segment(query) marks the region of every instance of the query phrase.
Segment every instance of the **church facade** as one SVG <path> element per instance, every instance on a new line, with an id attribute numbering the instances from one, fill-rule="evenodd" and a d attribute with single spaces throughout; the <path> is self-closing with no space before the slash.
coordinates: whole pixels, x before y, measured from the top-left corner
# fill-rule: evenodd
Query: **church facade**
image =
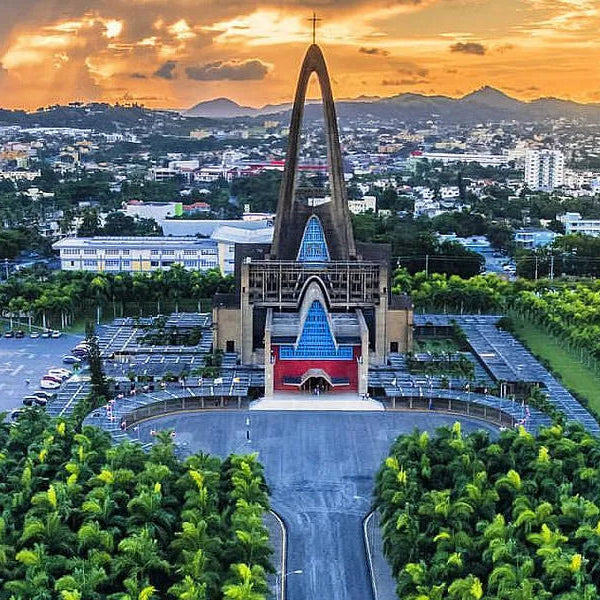
<path id="1" fill-rule="evenodd" d="M 319 46 L 312 44 L 307 52 L 301 69 L 292 112 L 288 148 L 276 215 L 274 236 L 272 245 L 236 245 L 235 294 L 215 296 L 213 310 L 214 348 L 238 353 L 242 364 L 264 366 L 266 397 L 277 391 L 355 392 L 362 394 L 367 393 L 369 364 L 385 365 L 389 353 L 406 352 L 412 348 L 412 304 L 409 297 L 392 295 L 390 288 L 391 248 L 386 244 L 363 244 L 355 242 L 349 212 L 335 107 L 325 60 Z M 318 204 L 302 202 L 297 192 L 300 135 L 308 80 L 313 72 L 317 75 L 322 93 L 329 173 L 330 199 Z"/>

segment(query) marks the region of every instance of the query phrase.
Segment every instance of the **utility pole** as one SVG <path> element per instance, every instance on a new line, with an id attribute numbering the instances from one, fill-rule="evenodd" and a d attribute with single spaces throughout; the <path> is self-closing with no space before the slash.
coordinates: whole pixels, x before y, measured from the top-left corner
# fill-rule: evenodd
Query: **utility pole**
<path id="1" fill-rule="evenodd" d="M 537 282 L 538 278 L 538 257 L 536 253 L 535 258 L 535 279 Z"/>
<path id="2" fill-rule="evenodd" d="M 429 255 L 427 254 L 425 258 L 425 267 L 426 277 L 428 277 L 429 267 Z"/>
<path id="3" fill-rule="evenodd" d="M 6 279 L 7 281 L 9 277 L 9 273 L 8 258 L 5 258 L 5 265 L 6 275 Z"/>
<path id="4" fill-rule="evenodd" d="M 551 255 L 550 266 L 550 280 L 553 280 L 554 278 L 554 255 Z"/>

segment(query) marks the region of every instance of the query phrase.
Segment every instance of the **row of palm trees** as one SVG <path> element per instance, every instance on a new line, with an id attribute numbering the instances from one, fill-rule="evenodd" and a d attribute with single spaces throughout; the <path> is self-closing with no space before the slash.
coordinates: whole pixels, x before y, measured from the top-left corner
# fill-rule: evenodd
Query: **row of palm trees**
<path id="1" fill-rule="evenodd" d="M 158 432 L 154 446 L 146 453 L 139 444 L 126 443 L 113 447 L 109 436 L 97 428 L 85 427 L 81 432 L 72 421 L 49 419 L 41 410 L 28 410 L 14 426 L 0 425 L 0 600 L 152 600 L 170 598 L 185 600 L 214 600 L 231 597 L 240 600 L 264 600 L 267 596 L 265 573 L 270 570 L 270 542 L 261 520 L 269 505 L 263 471 L 255 456 L 232 456 L 224 461 L 206 454 L 196 454 L 182 461 L 177 458 L 171 432 Z"/>
<path id="2" fill-rule="evenodd" d="M 182 301 L 192 302 L 197 310 L 201 310 L 201 301 L 212 298 L 216 292 L 227 292 L 231 290 L 233 280 L 229 277 L 223 277 L 218 270 L 202 271 L 188 271 L 179 265 L 175 265 L 168 270 L 145 273 L 96 273 L 60 271 L 41 278 L 36 274 L 19 274 L 12 277 L 5 283 L 0 285 L 0 306 L 4 307 L 1 316 L 18 321 L 26 320 L 30 328 L 34 321 L 45 328 L 60 325 L 63 329 L 92 309 L 96 311 L 96 321 L 100 321 L 103 312 L 108 308 L 111 317 L 124 316 L 128 305 L 134 304 L 138 312 L 129 316 L 137 316 L 143 304 L 152 304 L 152 312 L 159 314 L 167 308 L 166 303 L 178 312 Z"/>
<path id="3" fill-rule="evenodd" d="M 458 423 L 452 427 L 439 430 L 435 438 L 418 431 L 398 438 L 376 477 L 375 506 L 381 513 L 384 550 L 397 580 L 398 597 L 407 600 L 534 600 L 554 598 L 562 600 L 595 600 L 600 598 L 600 479 L 599 475 L 600 441 L 578 425 L 561 426 L 557 424 L 541 431 L 537 438 L 522 429 L 505 431 L 495 440 L 482 430 L 464 437 Z"/>

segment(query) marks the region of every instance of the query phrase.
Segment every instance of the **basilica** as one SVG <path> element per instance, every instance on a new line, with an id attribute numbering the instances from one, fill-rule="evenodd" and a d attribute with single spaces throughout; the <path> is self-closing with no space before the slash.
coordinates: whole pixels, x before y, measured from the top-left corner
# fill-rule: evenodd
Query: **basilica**
<path id="1" fill-rule="evenodd" d="M 287 153 L 278 203 L 272 244 L 237 244 L 235 250 L 235 293 L 216 295 L 213 308 L 214 348 L 229 352 L 237 352 L 243 365 L 264 367 L 265 396 L 269 397 L 278 391 L 332 393 L 340 391 L 367 394 L 369 387 L 369 366 L 386 365 L 389 353 L 408 352 L 412 346 L 412 304 L 409 297 L 393 295 L 390 288 L 391 250 L 389 244 L 361 243 L 355 242 L 349 211 L 336 113 L 329 76 L 323 54 L 319 46 L 313 43 L 308 49 L 301 68 L 292 112 Z M 299 193 L 298 170 L 301 130 L 308 82 L 313 72 L 317 76 L 321 91 L 325 126 L 330 194 L 321 202 L 307 202 Z"/>

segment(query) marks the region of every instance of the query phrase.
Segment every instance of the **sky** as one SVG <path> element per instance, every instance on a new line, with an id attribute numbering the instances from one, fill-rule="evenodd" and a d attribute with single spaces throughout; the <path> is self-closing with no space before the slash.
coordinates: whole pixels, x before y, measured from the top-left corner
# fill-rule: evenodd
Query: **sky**
<path id="1" fill-rule="evenodd" d="M 521 99 L 551 96 L 586 102 L 600 102 L 600 0 L 287 0 L 256 2 L 245 0 L 0 0 L 0 106 L 29 109 L 73 101 L 135 101 L 154 108 L 188 108 L 201 101 L 226 96 L 242 105 L 259 106 L 291 100 L 302 57 L 311 40 L 311 14 L 318 12 L 317 40 L 325 52 L 336 97 L 387 96 L 407 92 L 461 96 L 488 84 Z M 309 95 L 319 95 L 314 84 Z"/>

